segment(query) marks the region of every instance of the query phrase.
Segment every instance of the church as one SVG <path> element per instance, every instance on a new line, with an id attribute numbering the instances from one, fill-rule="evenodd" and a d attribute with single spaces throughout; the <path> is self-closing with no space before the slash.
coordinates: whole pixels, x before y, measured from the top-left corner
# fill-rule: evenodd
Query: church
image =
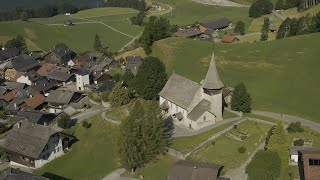
<path id="1" fill-rule="evenodd" d="M 214 54 L 213 52 L 211 59 L 209 67 L 206 75 L 204 79 L 199 83 L 193 81 L 174 73 L 171 76 L 168 80 L 166 84 L 159 94 L 160 98 L 160 108 L 169 115 L 173 118 L 174 124 L 183 126 L 189 129 L 193 130 L 197 130 L 222 120 L 223 102 L 222 89 L 223 91 L 224 86 L 219 77 L 216 67 Z"/>

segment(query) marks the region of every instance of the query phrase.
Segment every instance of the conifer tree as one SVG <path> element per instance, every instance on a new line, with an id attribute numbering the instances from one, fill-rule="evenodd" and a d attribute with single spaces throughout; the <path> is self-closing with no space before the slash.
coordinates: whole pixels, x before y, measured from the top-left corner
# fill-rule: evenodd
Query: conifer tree
<path id="1" fill-rule="evenodd" d="M 102 44 L 99 36 L 96 34 L 94 40 L 94 46 L 93 47 L 95 51 L 99 51 L 102 50 L 103 46 L 102 48 Z"/>
<path id="2" fill-rule="evenodd" d="M 247 113 L 251 112 L 251 102 L 252 100 L 249 93 L 248 93 L 246 88 L 244 84 L 244 83 L 241 82 L 241 83 L 235 86 L 235 87 L 231 101 L 231 106 L 232 110 L 237 111 L 239 111 Z"/>
<path id="3" fill-rule="evenodd" d="M 265 18 L 264 21 L 264 23 L 261 30 L 261 36 L 260 40 L 262 41 L 266 41 L 268 38 L 269 24 L 270 26 L 269 18 Z"/>

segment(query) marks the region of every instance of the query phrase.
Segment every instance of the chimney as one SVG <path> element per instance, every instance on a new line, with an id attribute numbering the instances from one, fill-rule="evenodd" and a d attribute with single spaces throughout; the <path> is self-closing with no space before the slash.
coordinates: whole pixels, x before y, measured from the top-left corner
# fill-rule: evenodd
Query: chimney
<path id="1" fill-rule="evenodd" d="M 18 128 L 22 127 L 21 126 L 21 122 L 18 122 L 17 125 Z"/>

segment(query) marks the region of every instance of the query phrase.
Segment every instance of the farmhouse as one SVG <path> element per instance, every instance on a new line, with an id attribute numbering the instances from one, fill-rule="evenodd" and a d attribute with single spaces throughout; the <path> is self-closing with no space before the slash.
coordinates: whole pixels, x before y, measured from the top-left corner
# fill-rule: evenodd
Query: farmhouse
<path id="1" fill-rule="evenodd" d="M 10 165 L 25 166 L 33 168 L 37 168 L 41 167 L 49 162 L 54 159 L 64 154 L 64 150 L 69 149 L 69 142 L 73 139 L 69 136 L 64 134 L 60 131 L 48 126 L 44 126 L 32 123 L 27 121 L 23 121 L 16 124 L 9 133 L 3 145 L 3 147 L 9 155 L 10 159 Z"/>
<path id="2" fill-rule="evenodd" d="M 16 117 L 11 120 L 16 123 L 23 121 L 28 121 L 35 124 L 35 123 L 41 125 L 47 126 L 48 125 L 53 121 L 56 116 L 54 114 L 37 111 L 19 111 Z"/>
<path id="3" fill-rule="evenodd" d="M 171 169 L 169 175 L 168 180 L 227 180 L 230 178 L 219 177 L 219 175 L 223 167 L 224 166 L 212 164 L 196 162 L 183 160 L 179 160 L 181 161 L 176 162 Z"/>
<path id="4" fill-rule="evenodd" d="M 199 24 L 200 28 L 200 31 L 203 32 L 213 30 L 218 30 L 227 28 L 231 26 L 231 21 L 229 19 L 223 18 L 218 19 L 212 20 L 205 22 Z"/>
<path id="5" fill-rule="evenodd" d="M 49 95 L 46 99 L 45 102 L 49 103 L 48 104 L 48 109 L 50 113 L 59 113 L 63 111 L 66 107 L 66 106 L 70 104 L 70 102 L 74 102 L 80 99 L 80 98 L 79 94 L 76 93 L 71 91 L 53 90 L 51 90 Z"/>
<path id="6" fill-rule="evenodd" d="M 197 28 L 196 27 L 194 28 L 190 28 L 183 30 L 178 30 L 178 31 L 174 33 L 174 36 L 178 37 L 189 38 L 195 38 L 201 35 L 202 34 L 204 33 L 202 32 Z"/>
<path id="7" fill-rule="evenodd" d="M 226 35 L 222 38 L 222 42 L 224 43 L 228 43 L 235 44 L 240 42 L 240 41 L 237 37 L 230 35 Z"/>
<path id="8" fill-rule="evenodd" d="M 222 91 L 224 84 L 220 80 L 216 67 L 215 62 L 214 55 L 213 53 L 207 74 L 204 80 L 202 80 L 200 84 L 173 73 L 164 87 L 160 93 L 160 108 L 164 111 L 169 115 L 173 117 L 174 123 L 178 125 L 182 125 L 192 130 L 197 130 L 199 129 L 215 123 L 218 121 L 222 120 L 223 103 L 222 100 Z"/>
<path id="9" fill-rule="evenodd" d="M 138 69 L 142 63 L 143 59 L 141 56 L 129 56 L 127 57 L 126 58 L 126 70 L 129 71 L 131 71 L 135 76 L 137 73 Z"/>
<path id="10" fill-rule="evenodd" d="M 16 48 L 3 48 L 1 49 L 0 50 L 0 61 L 4 61 L 9 60 L 9 59 L 19 55 L 19 50 Z"/>
<path id="11" fill-rule="evenodd" d="M 50 53 L 45 56 L 45 61 L 48 63 L 60 65 L 64 65 L 67 66 L 69 61 L 76 56 L 76 53 L 74 52 L 66 46 L 64 45 L 62 45 L 58 47 L 54 47 L 54 48 Z"/>

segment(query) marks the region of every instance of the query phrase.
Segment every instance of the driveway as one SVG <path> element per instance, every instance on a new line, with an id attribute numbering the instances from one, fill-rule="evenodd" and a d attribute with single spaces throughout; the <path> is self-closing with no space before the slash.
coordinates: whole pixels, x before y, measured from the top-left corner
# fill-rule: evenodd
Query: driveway
<path id="1" fill-rule="evenodd" d="M 135 178 L 125 177 L 121 177 L 121 173 L 122 174 L 127 171 L 123 168 L 118 168 L 120 169 L 117 169 L 112 172 L 104 177 L 102 180 L 139 180 Z"/>
<path id="2" fill-rule="evenodd" d="M 106 110 L 106 108 L 102 106 L 95 106 L 91 108 L 86 110 L 83 112 L 75 115 L 70 118 L 73 119 L 77 120 L 77 124 L 81 123 L 82 121 L 91 117 Z"/>

